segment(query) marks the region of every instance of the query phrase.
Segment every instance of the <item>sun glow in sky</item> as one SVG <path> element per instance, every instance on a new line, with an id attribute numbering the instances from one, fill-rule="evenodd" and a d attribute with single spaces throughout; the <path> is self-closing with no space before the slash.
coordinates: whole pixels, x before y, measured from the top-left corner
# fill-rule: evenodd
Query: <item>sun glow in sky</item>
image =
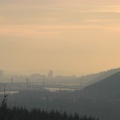
<path id="1" fill-rule="evenodd" d="M 78 75 L 91 73 L 118 67 L 120 67 L 120 0 L 0 0 L 0 69 L 12 71 L 20 71 L 24 73 L 38 73 L 44 70 L 54 70 L 61 74 L 60 71 L 66 71 L 65 74 L 76 74 Z"/>

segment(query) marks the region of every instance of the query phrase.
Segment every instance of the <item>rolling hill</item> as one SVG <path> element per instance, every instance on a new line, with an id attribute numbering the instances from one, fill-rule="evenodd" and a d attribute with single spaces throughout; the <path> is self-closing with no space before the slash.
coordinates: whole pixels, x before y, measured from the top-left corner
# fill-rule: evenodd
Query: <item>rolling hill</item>
<path id="1" fill-rule="evenodd" d="M 97 98 L 104 98 L 115 99 L 119 99 L 120 97 L 120 72 L 118 72 L 106 78 L 91 85 L 84 88 L 83 93 L 88 96 L 90 97 Z"/>

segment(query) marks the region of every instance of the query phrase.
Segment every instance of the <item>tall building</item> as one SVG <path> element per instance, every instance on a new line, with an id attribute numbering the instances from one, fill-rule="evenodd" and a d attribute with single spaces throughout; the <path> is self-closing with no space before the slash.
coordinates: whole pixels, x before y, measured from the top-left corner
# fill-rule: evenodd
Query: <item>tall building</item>
<path id="1" fill-rule="evenodd" d="M 48 78 L 53 78 L 53 71 L 51 69 L 48 74 Z"/>

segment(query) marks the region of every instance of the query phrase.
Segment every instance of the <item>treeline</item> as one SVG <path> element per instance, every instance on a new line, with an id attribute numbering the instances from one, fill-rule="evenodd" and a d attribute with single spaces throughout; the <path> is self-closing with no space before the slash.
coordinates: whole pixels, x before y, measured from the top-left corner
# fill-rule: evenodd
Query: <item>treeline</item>
<path id="1" fill-rule="evenodd" d="M 7 95 L 4 95 L 4 97 L 0 107 L 0 120 L 99 120 L 92 117 L 89 117 L 85 116 L 85 115 L 81 117 L 76 113 L 73 115 L 71 114 L 69 115 L 65 112 L 62 113 L 62 110 L 61 112 L 57 111 L 53 111 L 49 112 L 43 110 L 37 109 L 33 109 L 30 111 L 24 108 L 16 107 L 8 108 L 7 105 Z"/>

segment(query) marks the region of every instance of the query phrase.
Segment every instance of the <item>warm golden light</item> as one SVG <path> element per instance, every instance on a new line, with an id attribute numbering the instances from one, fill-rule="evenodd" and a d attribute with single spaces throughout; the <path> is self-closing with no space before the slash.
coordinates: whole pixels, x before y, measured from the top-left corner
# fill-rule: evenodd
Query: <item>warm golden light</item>
<path id="1" fill-rule="evenodd" d="M 83 74 L 102 71 L 120 66 L 120 55 L 119 53 L 120 49 L 119 44 L 120 46 L 120 2 L 117 0 L 82 0 L 46 0 L 47 1 L 39 0 L 25 0 L 19 1 L 16 0 L 12 1 L 0 1 L 0 69 L 10 70 L 15 71 L 21 71 L 29 73 L 34 72 L 39 72 L 42 70 L 50 70 L 48 69 L 68 71 L 66 74 L 68 73 L 79 74 L 77 75 Z"/>

